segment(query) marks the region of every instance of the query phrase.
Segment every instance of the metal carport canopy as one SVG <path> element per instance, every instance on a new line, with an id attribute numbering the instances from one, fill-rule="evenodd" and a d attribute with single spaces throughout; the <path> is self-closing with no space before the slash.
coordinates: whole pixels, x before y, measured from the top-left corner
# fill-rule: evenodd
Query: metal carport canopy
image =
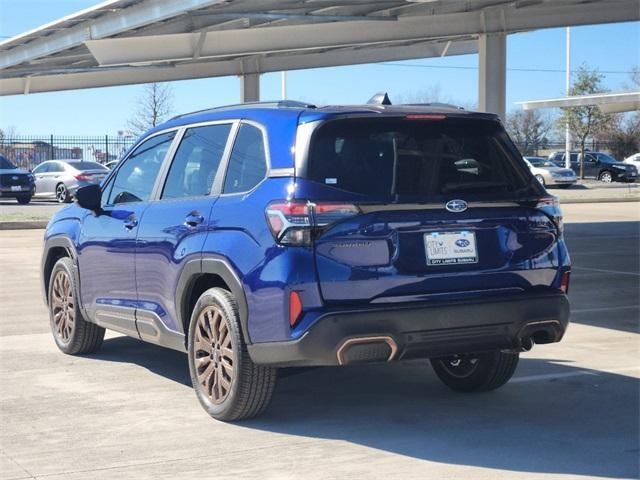
<path id="1" fill-rule="evenodd" d="M 253 75 L 267 72 L 471 53 L 478 52 L 477 38 L 543 28 L 640 20 L 639 0 L 280 0 L 110 0 L 0 43 L 0 94 L 5 95 L 232 75 Z"/>
<path id="2" fill-rule="evenodd" d="M 632 92 L 615 92 L 592 94 L 551 99 L 517 102 L 525 110 L 532 110 L 546 108 L 559 108 L 589 106 L 599 106 L 604 113 L 619 113 L 640 110 L 640 91 Z"/>

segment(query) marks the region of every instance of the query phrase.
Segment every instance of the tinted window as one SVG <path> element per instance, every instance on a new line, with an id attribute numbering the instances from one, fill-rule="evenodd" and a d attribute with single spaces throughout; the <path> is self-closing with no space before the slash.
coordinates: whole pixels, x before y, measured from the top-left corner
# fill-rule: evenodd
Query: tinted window
<path id="1" fill-rule="evenodd" d="M 496 122 L 451 118 L 442 120 L 354 119 L 329 122 L 313 136 L 309 154 L 307 176 L 311 179 L 331 187 L 374 198 L 409 199 L 419 200 L 431 196 L 444 196 L 460 192 L 489 193 L 514 191 L 528 186 L 528 178 L 513 165 L 521 161 L 502 128 Z"/>
<path id="2" fill-rule="evenodd" d="M 49 163 L 45 163 L 38 165 L 33 171 L 34 175 L 35 174 L 45 173 L 49 171 Z"/>
<path id="3" fill-rule="evenodd" d="M 577 162 L 578 160 L 578 154 L 576 153 L 570 153 L 570 161 L 573 162 Z"/>
<path id="4" fill-rule="evenodd" d="M 117 172 L 111 188 L 108 203 L 113 204 L 149 200 L 160 168 L 176 132 L 171 132 L 153 137 L 139 145 L 127 159 Z"/>
<path id="5" fill-rule="evenodd" d="M 83 161 L 81 162 L 67 162 L 69 165 L 78 170 L 84 171 L 87 170 L 109 170 L 104 166 L 96 162 Z"/>
<path id="6" fill-rule="evenodd" d="M 210 191 L 224 151 L 231 126 L 231 124 L 224 124 L 190 128 L 185 133 L 171 165 L 163 191 L 162 198 L 173 198 L 208 195 Z"/>
<path id="7" fill-rule="evenodd" d="M 61 164 L 57 162 L 50 162 L 49 165 L 47 172 L 52 173 L 60 172 L 64 172 L 65 170 L 64 166 Z"/>
<path id="8" fill-rule="evenodd" d="M 262 132 L 259 128 L 246 124 L 242 124 L 235 141 L 226 175 L 224 186 L 224 193 L 229 193 L 242 192 L 250 190 L 260 182 L 266 175 L 266 162 L 265 149 Z"/>
<path id="9" fill-rule="evenodd" d="M 12 163 L 3 156 L 0 156 L 0 169 L 12 169 L 16 168 Z"/>

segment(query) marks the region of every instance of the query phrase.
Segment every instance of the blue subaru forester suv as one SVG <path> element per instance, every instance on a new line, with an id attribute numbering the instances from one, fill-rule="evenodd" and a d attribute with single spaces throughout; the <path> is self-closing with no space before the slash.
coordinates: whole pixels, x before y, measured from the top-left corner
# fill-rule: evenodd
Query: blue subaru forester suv
<path id="1" fill-rule="evenodd" d="M 321 107 L 286 101 L 217 108 L 177 117 L 145 134 L 101 184 L 79 189 L 76 203 L 60 210 L 47 226 L 42 261 L 43 286 L 55 342 L 65 354 L 84 354 L 100 348 L 106 328 L 187 353 L 192 382 L 199 401 L 209 414 L 220 420 L 237 420 L 263 413 L 272 397 L 279 367 L 344 365 L 428 358 L 441 381 L 456 391 L 486 391 L 504 385 L 514 373 L 521 350 L 561 340 L 569 320 L 568 290 L 570 267 L 558 202 L 533 177 L 495 115 L 444 106 L 378 105 Z"/>

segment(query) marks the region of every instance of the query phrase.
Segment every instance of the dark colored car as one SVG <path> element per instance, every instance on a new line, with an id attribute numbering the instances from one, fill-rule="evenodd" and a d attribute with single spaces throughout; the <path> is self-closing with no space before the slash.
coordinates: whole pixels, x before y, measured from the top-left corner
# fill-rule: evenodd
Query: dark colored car
<path id="1" fill-rule="evenodd" d="M 195 394 L 208 413 L 217 419 L 232 420 L 254 416 L 266 409 L 274 390 L 278 367 L 346 365 L 428 358 L 440 379 L 452 389 L 469 392 L 497 389 L 513 376 L 521 350 L 561 340 L 569 320 L 568 290 L 570 265 L 558 203 L 532 175 L 495 115 L 442 107 L 365 105 L 318 108 L 293 101 L 219 108 L 178 117 L 145 134 L 101 184 L 79 189 L 76 203 L 62 209 L 53 217 L 46 231 L 42 261 L 43 288 L 54 338 L 63 353 L 78 354 L 98 350 L 106 328 L 187 353 Z"/>
<path id="2" fill-rule="evenodd" d="M 30 202 L 35 190 L 35 180 L 33 175 L 28 171 L 18 168 L 2 155 L 0 155 L 0 197 L 5 198 L 15 198 L 19 204 L 27 204 Z"/>
<path id="3" fill-rule="evenodd" d="M 600 152 L 585 152 L 584 171 L 585 178 L 594 178 L 602 181 L 606 183 L 610 183 L 614 181 L 623 182 L 636 182 L 638 175 L 637 168 L 633 165 L 619 161 L 607 154 Z M 570 152 L 571 168 L 578 175 L 580 175 L 580 152 Z M 565 152 L 555 152 L 549 155 L 549 160 L 558 165 L 564 166 L 565 158 Z"/>

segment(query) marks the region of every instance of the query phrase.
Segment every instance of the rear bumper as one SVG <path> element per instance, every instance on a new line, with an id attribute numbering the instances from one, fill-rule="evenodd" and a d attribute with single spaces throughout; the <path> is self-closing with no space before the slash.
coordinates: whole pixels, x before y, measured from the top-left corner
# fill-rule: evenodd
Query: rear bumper
<path id="1" fill-rule="evenodd" d="M 278 366 L 316 366 L 418 358 L 428 358 L 462 353 L 504 349 L 521 349 L 526 340 L 533 337 L 536 343 L 551 343 L 560 341 L 568 325 L 570 311 L 568 299 L 564 294 L 521 294 L 490 298 L 403 307 L 335 311 L 325 314 L 301 338 L 292 341 L 249 344 L 249 353 L 254 363 Z"/>

